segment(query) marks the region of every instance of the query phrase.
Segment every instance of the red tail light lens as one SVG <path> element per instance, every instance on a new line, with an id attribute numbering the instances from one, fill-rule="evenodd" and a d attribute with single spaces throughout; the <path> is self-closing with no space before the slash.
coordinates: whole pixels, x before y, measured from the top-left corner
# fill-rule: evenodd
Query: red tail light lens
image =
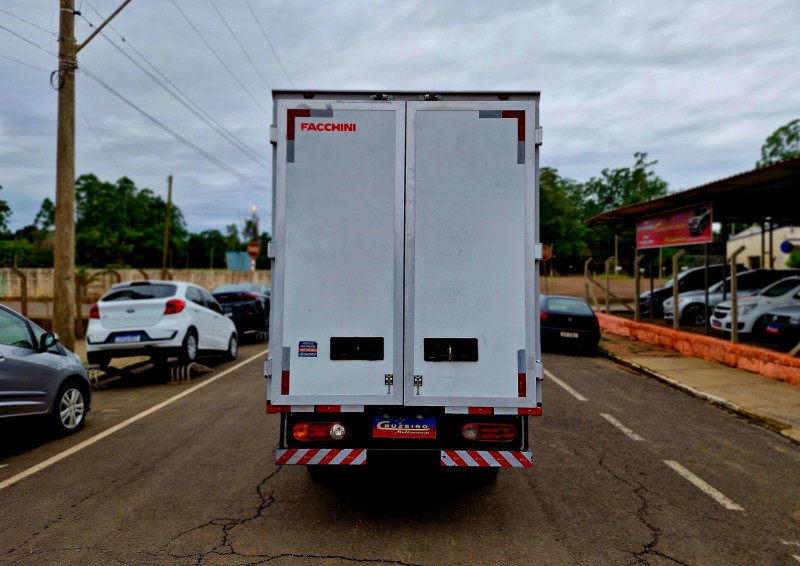
<path id="1" fill-rule="evenodd" d="M 93 304 L 90 309 L 89 316 L 90 319 L 98 319 L 100 318 L 99 313 L 99 308 L 97 304 Z"/>
<path id="2" fill-rule="evenodd" d="M 292 430 L 293 438 L 300 442 L 342 440 L 345 436 L 345 428 L 342 423 L 334 422 L 299 422 L 294 425 Z"/>
<path id="3" fill-rule="evenodd" d="M 510 424 L 482 423 L 469 423 L 462 426 L 462 435 L 465 439 L 473 441 L 498 442 L 502 442 L 514 440 L 517 435 L 516 428 Z"/>
<path id="4" fill-rule="evenodd" d="M 541 312 L 540 315 L 540 321 L 544 322 L 545 321 L 548 319 L 548 316 L 546 312 Z"/>
<path id="5" fill-rule="evenodd" d="M 242 299 L 253 300 L 258 300 L 258 296 L 254 294 L 246 293 L 244 293 L 240 295 Z"/>
<path id="6" fill-rule="evenodd" d="M 185 301 L 181 299 L 171 299 L 167 301 L 165 309 L 163 314 L 166 315 L 175 314 L 179 313 L 183 311 L 186 305 Z"/>

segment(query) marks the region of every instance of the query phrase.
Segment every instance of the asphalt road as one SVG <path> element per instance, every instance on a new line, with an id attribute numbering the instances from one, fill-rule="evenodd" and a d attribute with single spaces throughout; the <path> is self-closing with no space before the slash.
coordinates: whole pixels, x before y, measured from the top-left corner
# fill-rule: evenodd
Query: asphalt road
<path id="1" fill-rule="evenodd" d="M 41 427 L 2 423 L 0 440 L 0 564 L 120 565 L 369 564 L 428 565 L 457 564 L 800 564 L 800 447 L 775 433 L 599 358 L 546 355 L 545 415 L 530 421 L 535 463 L 533 470 L 503 470 L 494 485 L 478 486 L 459 470 L 351 469 L 333 485 L 314 483 L 302 467 L 275 467 L 273 451 L 277 436 L 278 416 L 264 414 L 263 345 L 242 346 L 238 362 L 212 366 L 215 371 L 195 377 L 189 384 L 167 385 L 164 377 L 146 372 L 114 382 L 96 393 L 86 428 L 77 435 L 53 441 Z M 7 487 L 7 480 L 50 460 L 49 465 Z"/>

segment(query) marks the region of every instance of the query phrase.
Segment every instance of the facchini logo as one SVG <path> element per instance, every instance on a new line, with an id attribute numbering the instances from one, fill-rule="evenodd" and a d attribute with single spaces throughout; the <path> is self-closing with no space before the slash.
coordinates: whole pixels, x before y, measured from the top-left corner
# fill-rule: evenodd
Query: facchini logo
<path id="1" fill-rule="evenodd" d="M 300 131 L 339 132 L 356 132 L 356 123 L 342 123 L 320 122 L 300 122 Z"/>

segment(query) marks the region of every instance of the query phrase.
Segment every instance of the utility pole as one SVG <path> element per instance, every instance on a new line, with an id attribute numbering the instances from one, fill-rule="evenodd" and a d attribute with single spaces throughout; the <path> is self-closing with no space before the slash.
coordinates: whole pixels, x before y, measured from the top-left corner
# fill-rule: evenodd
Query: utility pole
<path id="1" fill-rule="evenodd" d="M 75 296 L 75 87 L 75 72 L 77 68 L 77 53 L 132 0 L 127 0 L 107 19 L 90 36 L 83 44 L 77 45 L 75 37 L 75 17 L 74 0 L 60 0 L 59 55 L 59 67 L 52 79 L 58 91 L 56 178 L 55 227 L 53 330 L 58 334 L 61 342 L 69 349 L 74 349 L 76 315 L 81 314 L 77 312 Z"/>
<path id="2" fill-rule="evenodd" d="M 166 210 L 163 247 L 161 279 L 166 280 L 166 267 L 167 263 L 168 241 L 169 230 L 170 226 L 172 189 L 172 175 L 168 175 L 168 194 Z"/>

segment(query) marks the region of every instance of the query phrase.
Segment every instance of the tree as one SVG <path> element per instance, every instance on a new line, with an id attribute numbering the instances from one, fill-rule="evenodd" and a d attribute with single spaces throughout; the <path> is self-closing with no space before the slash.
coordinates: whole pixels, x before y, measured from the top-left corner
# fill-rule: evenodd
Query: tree
<path id="1" fill-rule="evenodd" d="M 761 149 L 761 158 L 756 164 L 756 168 L 760 168 L 792 158 L 800 157 L 800 119 L 795 119 L 775 130 L 765 141 Z"/>
<path id="2" fill-rule="evenodd" d="M 634 156 L 636 160 L 633 168 L 604 169 L 599 178 L 592 178 L 583 185 L 582 197 L 583 218 L 588 218 L 624 206 L 649 200 L 666 195 L 668 184 L 654 173 L 652 168 L 658 161 L 647 161 L 648 153 L 636 152 Z M 635 227 L 613 228 L 609 226 L 598 226 L 590 233 L 589 244 L 593 256 L 599 259 L 605 259 L 614 255 L 616 249 L 627 251 L 635 248 Z"/>
<path id="3" fill-rule="evenodd" d="M 93 174 L 80 176 L 76 182 L 76 256 L 78 264 L 100 267 L 108 265 L 132 265 L 138 267 L 157 267 L 161 265 L 166 202 L 148 189 L 139 190 L 130 179 L 123 177 L 114 184 L 101 181 Z M 168 246 L 170 251 L 179 258 L 183 253 L 187 237 L 184 219 L 179 209 L 173 204 L 171 212 L 171 220 Z"/>
<path id="4" fill-rule="evenodd" d="M 42 203 L 38 212 L 34 220 L 34 226 L 44 231 L 50 231 L 54 227 L 55 221 L 55 206 L 53 202 L 50 198 L 45 198 Z"/>
<path id="5" fill-rule="evenodd" d="M 4 234 L 7 235 L 9 230 L 7 222 L 12 213 L 11 209 L 5 200 L 0 199 L 0 234 Z M 0 185 L 0 190 L 2 190 L 2 185 Z"/>
<path id="6" fill-rule="evenodd" d="M 588 227 L 583 224 L 580 212 L 580 197 L 582 189 L 581 185 L 575 181 L 560 176 L 556 169 L 544 167 L 540 170 L 540 239 L 543 243 L 553 246 L 554 254 L 553 263 L 559 273 L 578 269 L 590 254 L 586 242 Z"/>

